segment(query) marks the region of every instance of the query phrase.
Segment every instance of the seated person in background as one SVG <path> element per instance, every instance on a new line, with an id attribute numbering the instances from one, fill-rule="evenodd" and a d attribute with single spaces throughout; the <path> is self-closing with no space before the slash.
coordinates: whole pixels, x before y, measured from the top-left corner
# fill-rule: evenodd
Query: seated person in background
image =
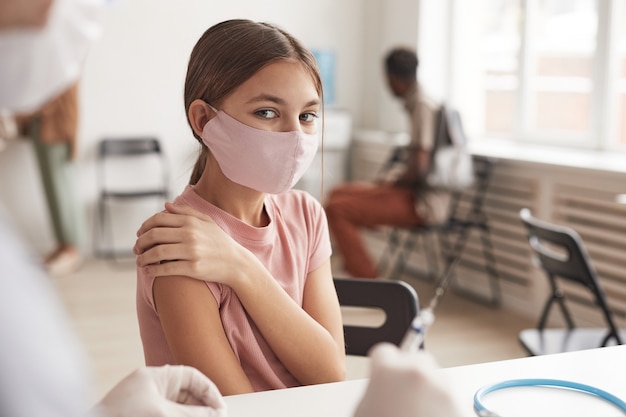
<path id="1" fill-rule="evenodd" d="M 336 248 L 342 258 L 345 271 L 353 277 L 364 278 L 377 278 L 379 273 L 365 246 L 359 229 L 380 226 L 413 227 L 429 222 L 441 221 L 447 213 L 448 199 L 444 193 L 427 189 L 425 178 L 429 169 L 435 134 L 434 124 L 438 106 L 423 97 L 417 81 L 418 59 L 414 51 L 407 48 L 397 48 L 390 51 L 385 59 L 385 67 L 388 84 L 392 94 L 402 100 L 410 120 L 410 143 L 406 150 L 408 155 L 405 168 L 399 177 L 374 183 L 362 182 L 347 183 L 338 186 L 330 192 L 325 205 L 331 235 Z"/>
<path id="2" fill-rule="evenodd" d="M 138 271 L 137 309 L 146 365 L 180 364 L 194 366 L 212 379 L 224 395 L 338 381 L 345 379 L 345 354 L 341 314 L 330 267 L 331 246 L 323 207 L 306 192 L 291 189 L 313 160 L 318 144 L 317 121 L 322 101 L 322 82 L 313 55 L 289 34 L 273 25 L 242 20 L 229 20 L 210 27 L 198 41 L 191 54 L 185 86 L 185 108 L 194 136 L 203 145 L 190 184 L 172 204 L 166 204 L 166 211 L 153 216 L 140 227 L 136 248 Z"/>

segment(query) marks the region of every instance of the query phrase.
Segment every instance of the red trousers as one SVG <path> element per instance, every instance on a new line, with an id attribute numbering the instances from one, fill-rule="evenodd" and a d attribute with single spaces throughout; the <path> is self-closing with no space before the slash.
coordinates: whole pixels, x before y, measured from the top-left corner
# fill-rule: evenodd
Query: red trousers
<path id="1" fill-rule="evenodd" d="M 377 226 L 391 226 L 404 227 L 421 225 L 424 221 L 417 214 L 415 210 L 415 196 L 412 190 L 385 184 L 381 185 L 372 183 L 357 182 L 340 185 L 332 190 L 327 199 L 325 207 L 331 235 L 335 246 L 342 258 L 344 268 L 351 276 L 361 278 L 378 278 L 378 272 L 375 264 L 366 248 L 360 232 L 360 228 L 373 228 Z"/>

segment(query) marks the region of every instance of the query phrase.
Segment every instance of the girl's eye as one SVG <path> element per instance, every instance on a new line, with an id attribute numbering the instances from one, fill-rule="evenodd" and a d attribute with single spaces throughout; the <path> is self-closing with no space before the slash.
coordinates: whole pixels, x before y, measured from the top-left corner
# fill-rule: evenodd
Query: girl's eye
<path id="1" fill-rule="evenodd" d="M 310 113 L 305 113 L 301 115 L 300 116 L 300 120 L 304 122 L 311 123 L 315 121 L 318 117 L 319 116 L 315 113 Z"/>
<path id="2" fill-rule="evenodd" d="M 264 119 L 272 119 L 278 116 L 276 112 L 272 110 L 268 109 L 262 109 L 264 110 L 259 110 L 255 112 L 256 115 Z"/>

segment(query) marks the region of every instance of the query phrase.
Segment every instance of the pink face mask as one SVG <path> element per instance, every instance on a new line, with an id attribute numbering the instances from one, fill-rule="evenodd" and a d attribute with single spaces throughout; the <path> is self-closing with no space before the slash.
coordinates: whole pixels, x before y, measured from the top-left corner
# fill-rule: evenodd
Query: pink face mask
<path id="1" fill-rule="evenodd" d="M 217 161 L 222 171 L 227 178 L 234 182 L 258 191 L 273 194 L 279 194 L 292 188 L 302 176 L 312 161 L 317 151 L 318 143 L 318 138 L 316 134 L 306 134 L 299 131 L 285 132 L 274 132 L 257 129 L 242 123 L 220 110 L 203 128 L 202 139 Z"/>

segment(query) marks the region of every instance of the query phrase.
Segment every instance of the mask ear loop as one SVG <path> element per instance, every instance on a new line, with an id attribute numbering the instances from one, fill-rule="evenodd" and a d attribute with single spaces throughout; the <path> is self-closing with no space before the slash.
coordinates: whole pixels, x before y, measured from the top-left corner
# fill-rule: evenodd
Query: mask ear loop
<path id="1" fill-rule="evenodd" d="M 319 201 L 322 201 L 324 199 L 325 181 L 325 154 L 324 150 L 325 138 L 325 110 L 322 104 L 321 129 L 321 150 L 319 150 L 321 162 L 321 169 L 320 194 Z"/>

